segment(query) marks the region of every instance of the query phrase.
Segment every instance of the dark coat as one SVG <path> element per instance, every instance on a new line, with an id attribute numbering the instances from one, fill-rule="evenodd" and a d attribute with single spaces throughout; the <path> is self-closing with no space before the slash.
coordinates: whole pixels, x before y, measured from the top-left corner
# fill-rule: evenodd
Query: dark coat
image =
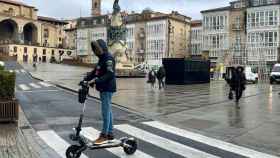
<path id="1" fill-rule="evenodd" d="M 166 75 L 165 69 L 162 67 L 160 67 L 156 75 L 157 75 L 157 79 L 162 80 Z"/>
<path id="2" fill-rule="evenodd" d="M 148 74 L 148 79 L 147 83 L 155 83 L 156 81 L 156 74 L 154 70 L 151 70 Z"/>
<path id="3" fill-rule="evenodd" d="M 233 69 L 232 77 L 230 81 L 230 86 L 232 90 L 236 90 L 238 87 L 238 89 L 241 88 L 243 90 L 245 90 L 246 86 L 245 88 L 246 84 L 246 79 L 245 75 L 243 71 L 243 68 L 241 72 L 239 72 L 235 69 L 234 71 Z"/>
<path id="4" fill-rule="evenodd" d="M 96 79 L 95 83 L 96 85 L 96 89 L 101 92 L 116 92 L 116 84 L 115 65 L 115 60 L 112 55 L 108 52 L 108 49 L 106 44 L 105 41 L 101 40 L 97 40 L 97 41 L 99 45 L 102 49 L 104 53 L 100 56 L 98 56 L 99 60 L 97 65 L 94 70 L 87 75 L 84 80 L 87 81 L 89 81 L 93 79 Z"/>

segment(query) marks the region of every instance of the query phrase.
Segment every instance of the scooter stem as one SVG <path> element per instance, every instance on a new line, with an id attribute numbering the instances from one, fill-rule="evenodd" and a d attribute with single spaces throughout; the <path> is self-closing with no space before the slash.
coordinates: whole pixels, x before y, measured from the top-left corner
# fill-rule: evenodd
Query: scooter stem
<path id="1" fill-rule="evenodd" d="M 80 117 L 78 125 L 76 128 L 76 137 L 79 137 L 80 135 L 80 133 L 82 129 L 81 128 L 83 121 L 84 114 L 81 114 Z"/>

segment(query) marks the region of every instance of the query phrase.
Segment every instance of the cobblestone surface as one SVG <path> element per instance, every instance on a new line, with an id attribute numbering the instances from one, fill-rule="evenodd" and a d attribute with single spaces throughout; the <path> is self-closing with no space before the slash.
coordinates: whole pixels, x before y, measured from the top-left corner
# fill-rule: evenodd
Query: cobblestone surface
<path id="1" fill-rule="evenodd" d="M 59 158 L 59 156 L 42 141 L 38 136 L 35 131 L 31 128 L 29 123 L 26 118 L 22 110 L 20 108 L 19 121 L 16 123 L 12 123 L 0 124 L 0 158 Z"/>

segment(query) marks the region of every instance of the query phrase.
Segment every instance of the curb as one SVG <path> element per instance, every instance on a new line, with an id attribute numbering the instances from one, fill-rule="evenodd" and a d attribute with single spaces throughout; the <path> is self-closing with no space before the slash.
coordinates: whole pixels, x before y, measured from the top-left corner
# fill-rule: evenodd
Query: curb
<path id="1" fill-rule="evenodd" d="M 36 131 L 32 126 L 28 120 L 25 114 L 25 113 L 21 107 L 20 103 L 19 106 L 19 112 L 22 116 L 21 115 L 23 123 L 23 124 L 18 127 L 24 138 L 25 142 L 29 145 L 28 149 L 32 152 L 35 152 L 30 155 L 33 158 L 35 155 L 36 157 L 38 156 L 41 158 L 59 158 L 60 156 L 51 148 L 37 135 Z"/>
<path id="2" fill-rule="evenodd" d="M 112 102 L 112 105 L 122 110 L 132 113 L 144 118 L 153 120 L 154 119 L 150 117 L 145 115 L 146 114 L 133 110 L 135 109 L 131 109 L 125 106 Z M 56 84 L 52 82 L 41 79 L 42 78 L 35 77 L 28 71 L 27 71 L 30 76 L 34 79 L 44 82 L 49 82 L 57 87 L 67 91 L 69 91 L 73 93 L 76 93 L 77 95 L 78 91 L 76 90 L 65 86 L 59 85 L 61 84 Z M 96 100 L 101 101 L 100 98 L 94 96 L 89 94 L 89 96 L 91 99 L 95 99 Z"/>
<path id="3" fill-rule="evenodd" d="M 141 117 L 149 119 L 153 119 L 149 117 L 142 113 L 136 111 L 125 106 L 112 102 L 112 105 L 120 109 L 128 112 L 133 113 Z M 77 94 L 79 92 L 76 90 L 72 89 L 68 87 L 63 86 L 58 84 L 53 84 L 57 87 L 61 88 L 61 89 L 69 91 Z M 89 95 L 90 98 L 93 99 L 100 101 L 101 101 L 100 98 L 96 97 L 92 95 Z"/>

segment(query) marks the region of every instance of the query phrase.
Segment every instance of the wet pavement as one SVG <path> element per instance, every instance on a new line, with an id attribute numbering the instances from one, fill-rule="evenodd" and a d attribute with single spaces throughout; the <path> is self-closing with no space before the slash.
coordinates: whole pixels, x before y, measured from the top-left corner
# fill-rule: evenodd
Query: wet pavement
<path id="1" fill-rule="evenodd" d="M 276 85 L 271 86 L 267 84 L 248 85 L 245 93 L 239 104 L 240 110 L 234 102 L 227 99 L 228 91 L 228 86 L 222 81 L 216 81 L 209 84 L 204 84 L 180 86 L 167 86 L 165 90 L 152 89 L 146 83 L 146 79 L 118 79 L 118 91 L 113 98 L 113 102 L 126 108 L 144 115 L 145 117 L 160 121 L 177 127 L 219 139 L 239 145 L 280 156 L 280 103 L 279 105 L 280 97 L 278 93 L 280 90 L 280 86 Z M 77 83 L 81 80 L 83 75 L 91 69 L 88 68 L 50 64 L 39 64 L 36 71 L 29 65 L 24 65 L 25 68 L 29 70 L 34 77 L 70 88 L 77 89 L 78 87 Z M 97 92 L 91 90 L 91 95 L 98 96 Z"/>
<path id="2" fill-rule="evenodd" d="M 19 111 L 19 118 L 18 122 L 2 123 L 0 125 L 0 158 L 50 158 L 50 157 L 54 158 L 58 158 L 58 155 L 50 148 L 43 143 L 34 130 L 31 126 L 25 115 L 25 114 L 22 110 L 21 106 L 20 104 Z M 7 70 L 8 69 L 15 69 L 19 67 L 21 66 L 14 64 L 13 62 L 12 64 L 6 63 Z"/>

